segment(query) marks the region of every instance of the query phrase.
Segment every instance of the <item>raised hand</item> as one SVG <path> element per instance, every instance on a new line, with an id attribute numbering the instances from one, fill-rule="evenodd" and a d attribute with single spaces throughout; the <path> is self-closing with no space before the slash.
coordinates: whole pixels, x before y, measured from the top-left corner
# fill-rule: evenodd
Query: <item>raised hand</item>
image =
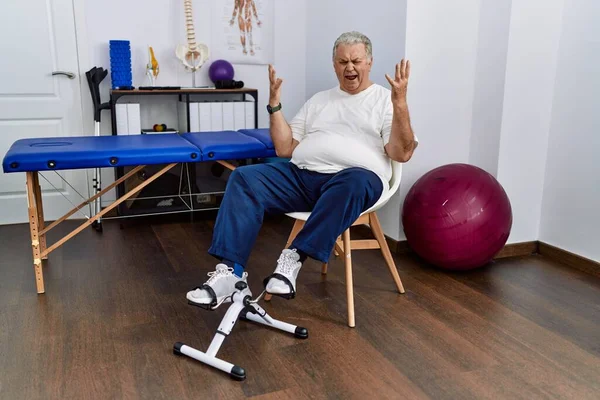
<path id="1" fill-rule="evenodd" d="M 282 82 L 282 78 L 277 78 L 275 70 L 271 64 L 269 64 L 268 69 L 269 69 L 270 91 L 269 104 L 274 107 L 280 103 L 280 95 Z"/>
<path id="2" fill-rule="evenodd" d="M 393 104 L 406 103 L 406 98 L 407 88 L 410 72 L 410 61 L 402 59 L 400 63 L 396 64 L 396 70 L 394 80 L 386 73 L 385 76 L 391 86 L 392 96 L 392 100 Z"/>

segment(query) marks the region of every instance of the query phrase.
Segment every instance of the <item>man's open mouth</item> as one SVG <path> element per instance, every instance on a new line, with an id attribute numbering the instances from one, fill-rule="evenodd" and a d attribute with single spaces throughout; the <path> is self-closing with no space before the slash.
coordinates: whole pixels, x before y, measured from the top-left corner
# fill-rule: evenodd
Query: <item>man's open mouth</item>
<path id="1" fill-rule="evenodd" d="M 350 80 L 354 80 L 359 76 L 357 75 L 345 75 L 345 78 Z"/>

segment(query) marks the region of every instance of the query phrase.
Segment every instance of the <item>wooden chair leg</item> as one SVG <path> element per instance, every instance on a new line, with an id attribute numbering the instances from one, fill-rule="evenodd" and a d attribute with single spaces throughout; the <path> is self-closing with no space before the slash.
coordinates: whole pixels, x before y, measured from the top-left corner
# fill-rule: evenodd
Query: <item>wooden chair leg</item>
<path id="1" fill-rule="evenodd" d="M 336 247 L 334 245 L 334 254 L 336 258 L 340 256 L 340 253 Z M 342 236 L 339 236 L 336 241 L 336 243 L 341 242 L 342 238 Z"/>
<path id="2" fill-rule="evenodd" d="M 355 327 L 354 301 L 353 294 L 353 280 L 352 269 L 351 252 L 350 229 L 347 229 L 343 234 L 343 239 L 345 260 L 346 278 L 347 300 L 348 323 L 349 327 Z"/>
<path id="3" fill-rule="evenodd" d="M 328 263 L 323 263 L 322 265 L 322 269 L 321 273 L 324 275 L 328 274 L 327 273 L 328 267 Z"/>
<path id="4" fill-rule="evenodd" d="M 305 221 L 297 219 L 291 231 L 285 246 L 285 248 L 288 248 L 291 244 L 297 235 L 301 230 L 303 227 L 305 223 Z"/>
<path id="5" fill-rule="evenodd" d="M 370 226 L 375 237 L 379 243 L 382 252 L 387 265 L 394 280 L 398 290 L 401 293 L 405 293 L 405 291 L 396 267 L 392 256 L 388 246 L 381 226 L 377 216 L 375 212 L 369 213 Z"/>

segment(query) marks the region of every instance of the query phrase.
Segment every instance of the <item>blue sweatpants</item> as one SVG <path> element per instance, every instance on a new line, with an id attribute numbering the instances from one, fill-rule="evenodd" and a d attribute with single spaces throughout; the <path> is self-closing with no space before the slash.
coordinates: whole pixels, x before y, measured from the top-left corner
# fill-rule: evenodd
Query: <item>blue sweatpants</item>
<path id="1" fill-rule="evenodd" d="M 336 240 L 360 215 L 364 211 L 376 203 L 383 191 L 383 185 L 377 174 L 362 168 L 350 168 L 334 174 L 325 174 L 302 169 L 290 162 L 279 162 L 267 164 L 257 164 L 240 167 L 234 170 L 228 180 L 224 196 L 217 216 L 212 243 L 208 253 L 218 258 L 227 259 L 245 266 L 263 222 L 264 215 L 311 211 L 311 215 L 291 245 L 316 260 L 327 263 Z"/>

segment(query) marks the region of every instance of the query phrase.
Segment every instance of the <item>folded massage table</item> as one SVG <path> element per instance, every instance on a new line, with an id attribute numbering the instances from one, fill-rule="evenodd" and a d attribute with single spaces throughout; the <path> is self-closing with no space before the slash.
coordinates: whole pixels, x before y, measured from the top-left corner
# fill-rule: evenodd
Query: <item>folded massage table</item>
<path id="1" fill-rule="evenodd" d="M 275 152 L 268 129 L 245 129 L 237 131 L 220 131 L 174 134 L 161 134 L 43 138 L 22 139 L 15 141 L 3 159 L 3 169 L 5 173 L 26 173 L 26 181 L 29 219 L 37 293 L 45 293 L 41 261 L 47 259 L 50 253 L 161 176 L 178 164 L 216 161 L 231 169 L 236 168 L 226 160 L 275 157 Z M 42 197 L 38 172 L 45 171 L 115 167 L 136 166 L 132 170 L 77 206 L 60 218 L 46 226 L 44 221 Z M 110 205 L 89 218 L 75 229 L 50 246 L 46 245 L 46 233 L 78 211 L 92 202 L 148 165 L 167 164 L 156 173 L 130 190 Z"/>

